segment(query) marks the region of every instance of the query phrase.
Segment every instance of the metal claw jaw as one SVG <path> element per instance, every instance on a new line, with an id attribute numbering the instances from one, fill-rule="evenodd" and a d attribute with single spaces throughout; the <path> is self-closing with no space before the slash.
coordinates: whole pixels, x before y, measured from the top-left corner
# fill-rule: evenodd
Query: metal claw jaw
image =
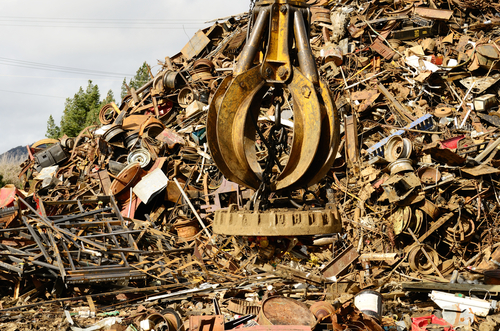
<path id="1" fill-rule="evenodd" d="M 292 143 L 286 166 L 270 185 L 272 191 L 296 188 L 313 185 L 323 178 L 331 167 L 335 158 L 339 142 L 339 121 L 337 111 L 326 85 L 320 80 L 309 42 L 308 32 L 305 22 L 309 22 L 310 13 L 305 1 L 273 0 L 261 0 L 254 9 L 254 25 L 249 38 L 231 75 L 227 76 L 220 85 L 210 105 L 207 122 L 207 139 L 214 161 L 225 177 L 232 181 L 250 188 L 259 189 L 263 179 L 263 171 L 256 157 L 256 129 L 253 123 L 258 117 L 263 96 L 272 87 L 287 87 L 292 97 L 294 123 Z M 254 64 L 260 53 L 262 60 L 259 64 Z"/>

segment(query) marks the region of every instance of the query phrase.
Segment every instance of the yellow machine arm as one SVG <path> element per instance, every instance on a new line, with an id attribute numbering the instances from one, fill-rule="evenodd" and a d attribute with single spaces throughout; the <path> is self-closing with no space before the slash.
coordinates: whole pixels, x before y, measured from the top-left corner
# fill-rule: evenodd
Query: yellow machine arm
<path id="1" fill-rule="evenodd" d="M 327 87 L 320 79 L 309 41 L 309 32 L 310 10 L 304 1 L 278 0 L 259 0 L 253 12 L 253 27 L 246 44 L 233 71 L 220 85 L 210 105 L 207 123 L 207 139 L 214 161 L 225 177 L 232 181 L 254 189 L 262 187 L 265 175 L 256 155 L 257 120 L 260 112 L 263 96 L 269 92 L 278 93 L 284 89 L 289 89 L 293 110 L 293 138 L 286 166 L 275 161 L 281 172 L 266 184 L 271 191 L 291 189 L 313 185 L 323 178 L 331 167 L 335 158 L 339 142 L 339 121 L 337 111 Z"/>

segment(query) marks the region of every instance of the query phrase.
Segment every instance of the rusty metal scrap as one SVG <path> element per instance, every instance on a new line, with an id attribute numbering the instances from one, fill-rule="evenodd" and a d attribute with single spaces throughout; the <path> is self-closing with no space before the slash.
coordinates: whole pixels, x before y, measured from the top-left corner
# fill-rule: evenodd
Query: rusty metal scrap
<path id="1" fill-rule="evenodd" d="M 99 114 L 99 125 L 86 128 L 76 137 L 41 140 L 28 147 L 29 157 L 19 169 L 24 186 L 0 188 L 0 326 L 8 330 L 25 323 L 28 328 L 68 329 L 109 323 L 110 330 L 228 330 L 242 326 L 255 330 L 412 330 L 412 318 L 442 313 L 444 319 L 462 313 L 438 310 L 426 293 L 435 290 L 452 292 L 457 298 L 477 295 L 491 307 L 500 294 L 498 286 L 500 260 L 499 95 L 500 65 L 498 3 L 466 0 L 418 2 L 288 1 L 286 7 L 276 1 L 259 0 L 252 12 L 223 19 L 196 33 L 181 51 L 163 60 L 149 82 L 129 92 L 120 102 L 104 105 Z M 497 330 L 500 325 L 496 310 L 488 316 L 472 316 L 472 330 Z M 278 32 L 289 42 L 277 50 Z"/>

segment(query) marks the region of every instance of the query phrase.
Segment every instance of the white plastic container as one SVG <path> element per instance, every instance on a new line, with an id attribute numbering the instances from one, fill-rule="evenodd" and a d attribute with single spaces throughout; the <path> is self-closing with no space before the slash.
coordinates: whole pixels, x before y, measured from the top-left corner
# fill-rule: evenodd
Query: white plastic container
<path id="1" fill-rule="evenodd" d="M 365 314 L 370 316 L 380 321 L 382 314 L 382 295 L 376 291 L 368 290 L 364 290 L 356 295 L 354 298 L 354 303 L 355 307 Z"/>
<path id="2" fill-rule="evenodd" d="M 497 301 L 493 300 L 489 301 L 487 300 L 469 297 L 461 297 L 451 293 L 442 292 L 438 291 L 432 291 L 429 295 L 432 300 L 441 308 L 447 310 L 463 311 L 466 310 L 483 317 L 487 316 L 492 309 L 496 309 L 497 305 Z"/>

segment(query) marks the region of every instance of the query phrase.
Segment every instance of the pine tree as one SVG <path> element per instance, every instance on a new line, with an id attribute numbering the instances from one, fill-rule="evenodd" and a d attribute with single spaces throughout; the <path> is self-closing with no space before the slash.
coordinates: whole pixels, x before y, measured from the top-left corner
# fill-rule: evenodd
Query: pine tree
<path id="1" fill-rule="evenodd" d="M 59 139 L 57 138 L 61 137 L 61 131 L 59 126 L 55 125 L 55 122 L 51 114 L 47 122 L 47 131 L 45 135 L 48 138 L 55 139 Z"/>
<path id="2" fill-rule="evenodd" d="M 99 124 L 99 120 L 98 120 L 100 109 L 106 104 L 115 101 L 113 93 L 110 89 L 103 101 L 100 100 L 100 94 L 98 86 L 93 84 L 89 79 L 87 87 L 85 90 L 81 87 L 80 88 L 73 98 L 67 98 L 65 104 L 65 109 L 61 119 L 60 126 L 56 126 L 52 114 L 48 120 L 46 137 L 57 139 L 65 134 L 70 137 L 75 137 L 85 128 L 92 125 Z"/>
<path id="3" fill-rule="evenodd" d="M 121 91 L 120 96 L 122 100 L 123 100 L 123 99 L 128 93 L 128 91 L 126 87 L 127 83 L 127 79 L 125 77 L 124 79 L 121 86 Z"/>
<path id="4" fill-rule="evenodd" d="M 132 87 L 136 89 L 137 89 L 141 87 L 149 81 L 151 80 L 149 72 L 149 65 L 145 61 L 139 68 L 136 72 L 135 76 L 129 81 L 128 85 L 131 89 Z M 128 89 L 127 91 L 126 85 L 127 83 L 125 78 L 124 80 L 121 89 L 121 96 L 122 100 L 128 93 Z"/>
<path id="5" fill-rule="evenodd" d="M 60 126 L 61 130 L 61 135 L 65 134 L 70 137 L 75 137 L 79 134 L 81 130 L 85 128 L 87 124 L 87 117 L 88 113 L 97 114 L 98 117 L 100 102 L 100 95 L 98 86 L 93 84 L 91 80 L 89 80 L 85 92 L 81 86 L 79 90 L 72 98 L 66 98 L 65 109 L 62 117 Z"/>
<path id="6" fill-rule="evenodd" d="M 86 122 L 85 127 L 93 125 L 99 124 L 99 113 L 101 108 L 105 105 L 111 102 L 115 102 L 114 95 L 112 91 L 113 90 L 109 90 L 105 98 L 99 103 L 98 107 L 95 107 L 89 110 L 86 117 Z"/>

